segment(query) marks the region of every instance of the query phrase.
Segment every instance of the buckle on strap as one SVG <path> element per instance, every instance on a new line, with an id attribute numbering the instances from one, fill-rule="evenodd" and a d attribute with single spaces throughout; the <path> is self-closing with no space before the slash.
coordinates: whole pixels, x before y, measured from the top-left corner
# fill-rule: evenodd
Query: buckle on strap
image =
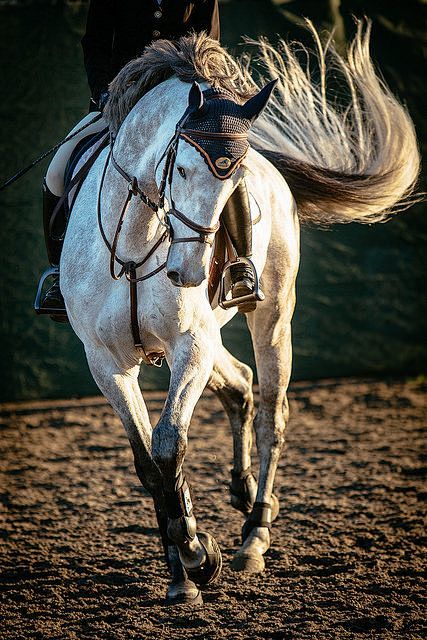
<path id="1" fill-rule="evenodd" d="M 165 357 L 165 353 L 163 352 L 157 352 L 155 353 L 148 353 L 147 356 L 147 360 L 148 360 L 147 364 L 154 367 L 161 368 Z"/>
<path id="2" fill-rule="evenodd" d="M 139 189 L 138 181 L 136 177 L 134 176 L 133 176 L 128 186 L 129 191 L 131 192 L 133 196 L 137 196 L 140 190 Z"/>

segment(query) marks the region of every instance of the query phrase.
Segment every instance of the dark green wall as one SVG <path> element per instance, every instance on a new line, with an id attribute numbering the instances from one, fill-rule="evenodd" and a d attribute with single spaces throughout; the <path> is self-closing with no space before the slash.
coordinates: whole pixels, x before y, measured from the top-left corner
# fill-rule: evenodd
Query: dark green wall
<path id="1" fill-rule="evenodd" d="M 294 344 L 294 379 L 365 374 L 417 374 L 425 370 L 426 353 L 425 328 L 427 311 L 425 297 L 426 265 L 425 256 L 426 224 L 421 205 L 383 225 L 364 227 L 352 225 L 326 231 L 303 229 L 301 268 L 298 283 L 298 302 L 293 324 Z M 79 42 L 84 28 L 85 4 L 22 3 L 26 6 L 0 7 L 1 100 L 0 105 L 0 179 L 9 176 L 60 139 L 86 111 L 88 95 Z M 81 344 L 69 328 L 33 315 L 32 306 L 36 282 L 46 264 L 41 226 L 40 185 L 46 162 L 0 196 L 2 245 L 0 286 L 1 312 L 1 400 L 56 397 L 97 393 L 87 368 Z M 388 82 L 406 104 L 415 121 L 420 141 L 425 146 L 426 136 L 421 109 L 426 71 L 422 54 L 425 37 L 421 30 L 423 3 L 371 0 L 367 2 L 300 0 L 279 3 L 268 0 L 230 0 L 221 5 L 223 43 L 237 51 L 240 34 L 306 39 L 299 22 L 302 14 L 312 18 L 318 26 L 330 28 L 336 22 L 340 44 L 353 33 L 352 15 L 369 15 L 374 21 L 372 53 Z M 243 318 L 238 317 L 224 331 L 224 339 L 235 355 L 252 362 Z M 167 384 L 167 370 L 143 369 L 142 384 L 146 389 Z"/>

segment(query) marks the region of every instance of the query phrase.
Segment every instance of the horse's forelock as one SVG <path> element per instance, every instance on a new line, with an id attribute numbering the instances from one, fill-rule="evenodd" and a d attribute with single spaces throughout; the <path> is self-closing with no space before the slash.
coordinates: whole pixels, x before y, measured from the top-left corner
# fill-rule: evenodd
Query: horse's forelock
<path id="1" fill-rule="evenodd" d="M 242 102 L 253 96 L 257 90 L 255 84 L 251 82 L 246 71 L 226 51 L 217 41 L 210 38 L 204 32 L 200 34 L 192 33 L 175 41 L 159 40 L 147 47 L 142 56 L 131 61 L 121 70 L 110 85 L 110 98 L 104 112 L 111 129 L 115 133 L 127 115 L 139 99 L 154 87 L 174 75 L 185 82 L 207 82 L 210 86 L 227 90 L 232 93 L 237 102 Z"/>

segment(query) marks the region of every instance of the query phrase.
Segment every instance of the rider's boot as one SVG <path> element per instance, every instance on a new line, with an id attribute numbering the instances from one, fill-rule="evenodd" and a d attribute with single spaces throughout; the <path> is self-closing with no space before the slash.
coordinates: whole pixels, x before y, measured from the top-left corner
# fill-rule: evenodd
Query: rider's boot
<path id="1" fill-rule="evenodd" d="M 249 200 L 246 186 L 244 181 L 242 180 L 227 203 L 222 213 L 221 218 L 224 224 L 236 251 L 238 257 L 250 258 L 252 254 L 252 223 Z M 230 267 L 231 287 L 232 299 L 237 299 L 254 293 L 255 277 L 251 264 L 241 261 Z M 255 299 L 238 304 L 238 311 L 242 313 L 248 313 L 255 310 L 257 303 Z"/>
<path id="2" fill-rule="evenodd" d="M 61 207 L 56 216 L 54 226 L 51 233 L 50 226 L 52 215 L 60 199 L 60 197 L 53 194 L 49 189 L 45 180 L 43 186 L 43 222 L 45 241 L 49 263 L 58 271 L 51 276 L 52 282 L 43 299 L 40 306 L 42 310 L 61 310 L 62 314 L 54 313 L 50 317 L 59 322 L 67 322 L 65 306 L 64 300 L 60 290 L 59 277 L 59 264 L 63 241 L 63 235 L 66 225 L 64 207 Z"/>

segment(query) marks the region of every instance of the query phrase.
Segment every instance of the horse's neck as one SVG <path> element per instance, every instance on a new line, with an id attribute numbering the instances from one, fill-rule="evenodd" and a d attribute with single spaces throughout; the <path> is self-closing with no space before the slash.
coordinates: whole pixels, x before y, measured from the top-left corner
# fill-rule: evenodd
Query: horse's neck
<path id="1" fill-rule="evenodd" d="M 156 181 L 156 167 L 166 146 L 174 131 L 176 124 L 185 108 L 185 100 L 188 93 L 188 86 L 174 78 L 161 84 L 144 97 L 127 116 L 120 129 L 114 145 L 114 157 L 122 168 L 131 176 L 136 176 L 140 187 L 153 201 L 157 202 L 159 197 Z M 120 250 L 130 256 L 139 254 L 144 246 L 153 242 L 164 229 L 159 224 L 158 218 L 150 208 L 142 204 L 139 198 L 135 196 L 131 202 L 121 233 Z M 108 223 L 110 233 L 114 231 L 122 207 L 127 194 L 127 186 L 124 178 L 112 168 L 109 183 L 111 208 Z"/>

